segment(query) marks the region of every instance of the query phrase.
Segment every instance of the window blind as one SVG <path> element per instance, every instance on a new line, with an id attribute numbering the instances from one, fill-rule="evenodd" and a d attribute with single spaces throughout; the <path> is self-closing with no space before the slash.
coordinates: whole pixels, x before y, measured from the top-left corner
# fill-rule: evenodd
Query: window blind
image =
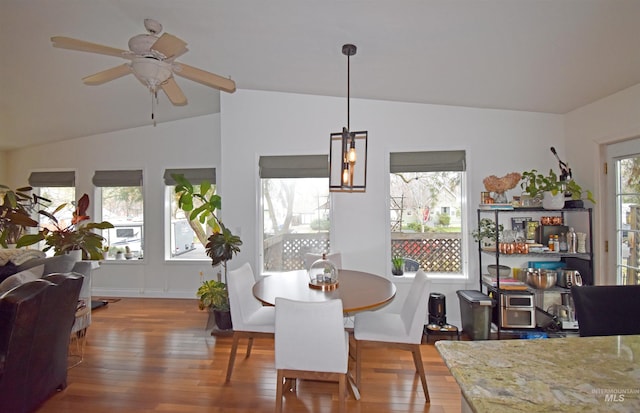
<path id="1" fill-rule="evenodd" d="M 138 186 L 142 186 L 143 179 L 142 170 L 106 170 L 104 171 L 95 171 L 92 181 L 96 187 L 115 187 Z"/>
<path id="2" fill-rule="evenodd" d="M 75 187 L 75 171 L 57 171 L 55 172 L 32 172 L 29 177 L 28 181 L 30 186 L 35 187 Z"/>
<path id="3" fill-rule="evenodd" d="M 165 185 L 170 186 L 176 185 L 175 181 L 172 177 L 173 174 L 183 174 L 188 181 L 195 185 L 197 185 L 204 180 L 208 181 L 212 184 L 216 183 L 216 168 L 182 168 L 180 169 L 166 169 L 163 176 Z"/>
<path id="4" fill-rule="evenodd" d="M 464 150 L 458 150 L 456 151 L 435 151 L 413 152 L 399 152 L 390 154 L 390 173 L 415 172 L 457 171 L 466 171 L 466 154 Z"/>
<path id="5" fill-rule="evenodd" d="M 259 172 L 261 178 L 329 178 L 329 162 L 328 155 L 324 155 L 303 155 L 281 156 L 261 156 L 259 162 Z"/>

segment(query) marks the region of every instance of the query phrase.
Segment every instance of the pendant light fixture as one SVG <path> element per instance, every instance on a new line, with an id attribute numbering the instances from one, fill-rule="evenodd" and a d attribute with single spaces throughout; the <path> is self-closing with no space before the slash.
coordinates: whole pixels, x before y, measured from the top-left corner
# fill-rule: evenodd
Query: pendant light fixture
<path id="1" fill-rule="evenodd" d="M 368 131 L 360 131 L 354 132 L 350 131 L 350 57 L 356 54 L 357 47 L 352 44 L 345 44 L 342 48 L 342 53 L 347 56 L 347 126 L 343 128 L 342 132 L 335 133 L 331 133 L 330 138 L 330 192 L 366 192 L 367 149 Z"/>

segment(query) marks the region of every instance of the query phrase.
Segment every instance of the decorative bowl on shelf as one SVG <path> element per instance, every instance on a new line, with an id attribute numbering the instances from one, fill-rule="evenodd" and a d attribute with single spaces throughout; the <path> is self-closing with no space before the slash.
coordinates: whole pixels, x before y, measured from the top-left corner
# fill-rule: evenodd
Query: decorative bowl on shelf
<path id="1" fill-rule="evenodd" d="M 491 264 L 487 266 L 488 271 L 490 275 L 494 277 L 498 276 L 500 278 L 507 278 L 511 276 L 511 268 L 507 266 Z"/>

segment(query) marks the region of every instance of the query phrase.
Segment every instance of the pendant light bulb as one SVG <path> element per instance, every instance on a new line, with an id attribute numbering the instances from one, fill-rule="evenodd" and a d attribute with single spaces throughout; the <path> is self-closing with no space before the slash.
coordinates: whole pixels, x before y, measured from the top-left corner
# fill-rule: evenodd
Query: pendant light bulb
<path id="1" fill-rule="evenodd" d="M 355 164 L 357 158 L 355 146 L 355 139 L 352 139 L 350 145 L 349 151 L 348 152 L 347 159 L 350 164 Z"/>
<path id="2" fill-rule="evenodd" d="M 348 163 L 344 163 L 343 165 L 342 174 L 342 179 L 343 185 L 349 185 L 350 183 L 350 175 L 351 177 L 349 165 Z"/>

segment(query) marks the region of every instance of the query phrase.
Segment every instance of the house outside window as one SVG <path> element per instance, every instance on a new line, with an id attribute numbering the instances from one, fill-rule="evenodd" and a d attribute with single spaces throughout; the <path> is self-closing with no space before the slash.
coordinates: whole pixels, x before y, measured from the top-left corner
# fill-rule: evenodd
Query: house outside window
<path id="1" fill-rule="evenodd" d="M 114 228 L 103 230 L 102 234 L 105 239 L 105 245 L 109 247 L 108 259 L 142 259 L 144 250 L 144 207 L 142 170 L 108 170 L 106 171 L 96 171 L 93 178 L 93 183 L 96 188 L 96 203 L 100 204 L 101 212 L 101 219 L 113 224 Z"/>
<path id="2" fill-rule="evenodd" d="M 172 177 L 173 174 L 182 174 L 193 185 L 198 193 L 200 189 L 200 183 L 205 180 L 212 184 L 207 199 L 216 192 L 216 168 L 182 168 L 180 169 L 167 169 L 164 174 L 165 192 L 165 201 L 168 207 L 167 212 L 168 216 L 165 227 L 168 237 L 165 241 L 165 259 L 172 260 L 185 260 L 208 261 L 212 260 L 206 254 L 205 247 L 211 234 L 211 229 L 197 220 L 190 220 L 188 215 L 178 207 L 178 197 L 175 192 L 175 181 Z M 200 205 L 195 204 L 194 209 Z"/>
<path id="3" fill-rule="evenodd" d="M 304 269 L 304 253 L 318 253 L 329 252 L 330 218 L 328 155 L 301 155 L 299 156 L 264 156 L 260 158 L 262 242 L 262 272 L 269 273 Z"/>
<path id="4" fill-rule="evenodd" d="M 465 180 L 465 151 L 432 151 L 428 152 L 410 152 L 390 153 L 390 192 L 391 256 L 398 256 L 417 261 L 420 269 L 432 275 L 459 277 L 465 275 L 464 227 L 466 213 L 463 200 Z"/>

